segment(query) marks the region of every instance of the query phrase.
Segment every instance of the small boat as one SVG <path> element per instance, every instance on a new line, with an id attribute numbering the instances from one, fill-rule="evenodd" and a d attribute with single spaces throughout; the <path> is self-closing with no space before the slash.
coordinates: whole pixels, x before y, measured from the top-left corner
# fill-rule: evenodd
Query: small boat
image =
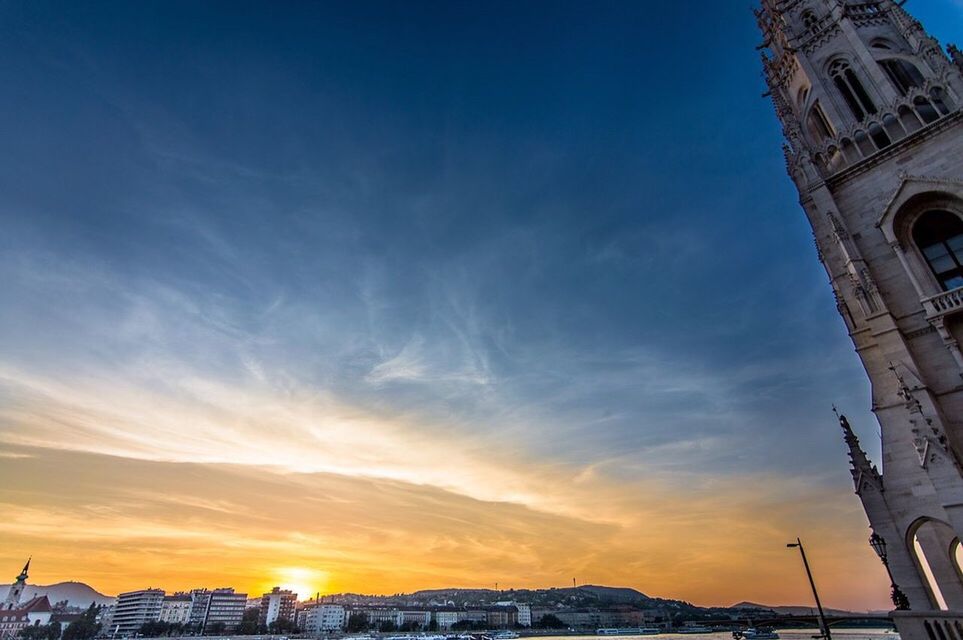
<path id="1" fill-rule="evenodd" d="M 732 634 L 734 640 L 779 640 L 780 636 L 771 628 L 755 628 L 751 627 L 741 631 L 733 631 Z"/>

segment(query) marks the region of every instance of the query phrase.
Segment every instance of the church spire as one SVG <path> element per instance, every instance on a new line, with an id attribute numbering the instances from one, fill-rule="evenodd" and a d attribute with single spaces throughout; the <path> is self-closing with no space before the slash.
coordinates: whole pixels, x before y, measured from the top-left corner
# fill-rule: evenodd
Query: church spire
<path id="1" fill-rule="evenodd" d="M 17 579 L 18 582 L 26 581 L 28 577 L 28 573 L 30 564 L 32 557 L 28 557 L 28 559 L 25 564 L 22 570 Z"/>
<path id="2" fill-rule="evenodd" d="M 31 558 L 29 558 L 13 584 L 9 588 L 7 595 L 2 608 L 7 609 L 15 608 L 20 602 L 24 590 L 25 590 Z"/>
<path id="3" fill-rule="evenodd" d="M 836 414 L 844 434 L 844 438 L 849 450 L 849 454 L 851 462 L 851 472 L 853 477 L 856 493 L 860 495 L 866 482 L 872 483 L 882 490 L 882 478 L 876 467 L 870 461 L 848 421 L 845 415 L 840 415 L 834 406 L 833 410 Z"/>

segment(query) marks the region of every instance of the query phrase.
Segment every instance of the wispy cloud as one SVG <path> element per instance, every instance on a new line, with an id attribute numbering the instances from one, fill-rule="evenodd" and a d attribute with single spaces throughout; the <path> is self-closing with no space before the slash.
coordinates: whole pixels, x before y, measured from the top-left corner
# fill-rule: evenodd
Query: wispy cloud
<path id="1" fill-rule="evenodd" d="M 813 252 L 804 216 L 788 212 L 793 196 L 778 161 L 776 121 L 759 93 L 753 44 L 716 28 L 746 19 L 729 3 L 707 3 L 712 17 L 696 22 L 674 3 L 596 15 L 598 31 L 561 5 L 535 18 L 520 7 L 494 17 L 503 40 L 461 18 L 443 28 L 414 14 L 409 28 L 371 22 L 369 40 L 339 31 L 356 21 L 326 14 L 355 9 L 315 3 L 269 16 L 240 12 L 225 42 L 220 17 L 201 5 L 160 9 L 167 17 L 120 11 L 106 31 L 95 10 L 49 14 L 33 3 L 0 24 L 4 85 L 17 88 L 0 107 L 5 153 L 0 160 L 0 468 L 5 562 L 38 540 L 62 568 L 79 561 L 65 549 L 82 545 L 81 569 L 112 588 L 135 587 L 135 567 L 182 587 L 217 578 L 197 559 L 222 556 L 224 576 L 258 589 L 254 575 L 307 564 L 341 587 L 399 589 L 489 579 L 479 567 L 525 584 L 587 580 L 622 582 L 659 594 L 720 603 L 737 576 L 747 599 L 793 599 L 805 586 L 761 575 L 758 566 L 780 566 L 772 540 L 809 531 L 826 543 L 813 552 L 852 554 L 838 563 L 836 602 L 870 601 L 857 577 L 868 564 L 848 541 L 866 537 L 830 406 L 869 407 L 869 391 Z M 653 60 L 653 53 L 678 50 L 675 27 L 698 62 L 726 52 L 734 62 L 710 78 L 681 59 Z M 640 64 L 656 71 L 666 96 L 710 89 L 686 107 L 650 98 L 650 84 L 633 82 Z M 175 49 L 156 48 L 171 24 L 192 24 Z M 864 435 L 872 434 L 872 414 L 851 416 Z M 392 57 L 370 44 L 378 38 L 395 44 Z M 568 29 L 581 34 L 575 56 Z"/>

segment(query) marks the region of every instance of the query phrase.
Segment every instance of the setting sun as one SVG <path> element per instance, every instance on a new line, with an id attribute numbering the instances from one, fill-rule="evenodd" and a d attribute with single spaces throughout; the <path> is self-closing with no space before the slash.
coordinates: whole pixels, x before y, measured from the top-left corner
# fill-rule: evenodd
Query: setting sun
<path id="1" fill-rule="evenodd" d="M 315 597 L 319 593 L 325 592 L 328 584 L 328 572 L 299 567 L 287 567 L 279 569 L 274 572 L 275 582 L 264 590 L 268 591 L 272 586 L 278 586 L 283 589 L 292 591 L 297 594 L 298 600 L 304 600 Z"/>

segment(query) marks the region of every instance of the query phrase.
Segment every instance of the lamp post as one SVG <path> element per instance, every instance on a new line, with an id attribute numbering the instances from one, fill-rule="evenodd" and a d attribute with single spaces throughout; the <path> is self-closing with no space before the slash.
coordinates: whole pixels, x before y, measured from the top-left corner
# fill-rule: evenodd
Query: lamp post
<path id="1" fill-rule="evenodd" d="M 819 621 L 821 636 L 817 636 L 827 640 L 831 640 L 831 633 L 824 614 L 823 610 L 803 546 L 798 536 L 796 542 L 787 544 L 787 548 L 798 548 L 800 552 L 809 581 L 811 586 L 818 612 Z"/>
<path id="2" fill-rule="evenodd" d="M 897 610 L 910 610 L 910 605 L 907 597 L 901 590 L 894 580 L 888 561 L 888 557 L 886 551 L 886 541 L 874 531 L 869 540 L 870 545 L 879 557 L 886 570 L 888 576 L 891 582 L 891 598 L 893 603 Z"/>

